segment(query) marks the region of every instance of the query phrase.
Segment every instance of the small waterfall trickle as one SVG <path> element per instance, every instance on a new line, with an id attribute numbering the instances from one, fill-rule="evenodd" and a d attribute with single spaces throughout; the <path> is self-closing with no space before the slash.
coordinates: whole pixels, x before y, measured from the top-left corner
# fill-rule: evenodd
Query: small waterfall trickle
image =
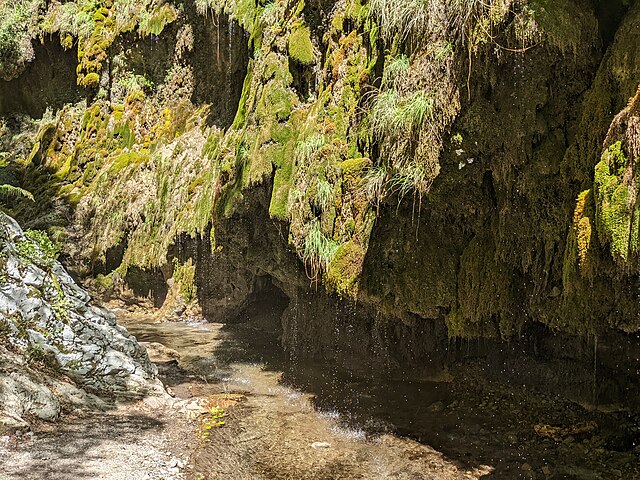
<path id="1" fill-rule="evenodd" d="M 228 86 L 233 82 L 232 75 L 232 71 L 233 53 L 232 49 L 233 45 L 234 27 L 234 23 L 230 17 L 228 20 L 228 27 L 227 31 L 228 37 L 228 55 L 226 69 L 226 80 Z"/>
<path id="2" fill-rule="evenodd" d="M 593 357 L 593 361 L 592 384 L 592 401 L 593 405 L 597 405 L 597 356 L 598 342 L 598 338 L 597 334 L 594 334 Z"/>

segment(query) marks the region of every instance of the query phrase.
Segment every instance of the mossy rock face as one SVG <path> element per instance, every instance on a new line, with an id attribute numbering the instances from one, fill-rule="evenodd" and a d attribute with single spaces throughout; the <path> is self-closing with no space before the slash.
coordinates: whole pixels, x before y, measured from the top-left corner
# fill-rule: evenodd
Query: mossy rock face
<path id="1" fill-rule="evenodd" d="M 563 268 L 563 283 L 566 291 L 570 290 L 571 284 L 578 271 L 581 277 L 591 277 L 593 274 L 593 269 L 594 255 L 596 255 L 594 243 L 596 242 L 595 233 L 595 202 L 591 188 L 580 193 L 577 199 L 574 213 L 573 222 L 568 235 Z"/>
<path id="2" fill-rule="evenodd" d="M 288 42 L 288 49 L 290 57 L 294 60 L 304 65 L 308 65 L 314 63 L 314 56 L 313 45 L 311 41 L 311 37 L 309 28 L 305 26 L 300 26 L 291 33 Z"/>
<path id="3" fill-rule="evenodd" d="M 609 120 L 604 113 L 615 110 L 615 86 L 624 81 L 624 54 L 613 54 L 586 102 L 583 126 L 578 129 L 579 106 L 596 70 L 595 20 L 586 9 L 572 23 L 575 1 L 537 1 L 551 41 L 518 54 L 504 50 L 497 61 L 491 37 L 482 44 L 461 45 L 448 38 L 386 42 L 383 26 L 367 1 L 351 0 L 332 11 L 322 40 L 301 2 L 273 2 L 264 16 L 264 1 L 217 2 L 208 12 L 237 19 L 252 36 L 246 39 L 253 50 L 234 124 L 225 130 L 212 127 L 194 103 L 189 88 L 202 79 L 189 74 L 187 49 L 175 56 L 174 75 L 155 85 L 144 83 L 94 102 L 56 120 L 54 140 L 41 140 L 30 160 L 54 172 L 50 188 L 77 208 L 73 222 L 82 232 L 81 256 L 87 264 L 101 260 L 109 249 L 126 240 L 123 264 L 149 269 L 165 264 L 171 243 L 183 235 L 208 239 L 217 256 L 214 234 L 219 224 L 242 214 L 269 217 L 290 230 L 279 239 L 302 260 L 310 232 L 320 233 L 331 254 L 323 255 L 316 278 L 342 297 L 361 297 L 395 314 L 447 320 L 452 337 L 517 336 L 525 318 L 567 328 L 556 320 L 563 301 L 574 325 L 595 323 L 586 317 L 588 281 L 605 289 L 607 276 L 632 266 L 640 232 L 640 214 L 633 203 L 637 194 L 629 167 L 634 161 L 623 139 L 618 154 L 611 148 L 594 172 L 595 145 L 600 148 Z M 168 23 L 192 21 L 170 5 L 142 1 L 146 9 L 123 24 L 113 3 L 98 1 L 85 12 L 94 24 L 81 39 L 60 30 L 64 43 L 78 43 L 78 79 L 93 89 L 106 79 L 105 64 L 114 67 L 110 84 L 121 79 L 116 67 L 127 59 L 109 58 L 121 45 L 115 38 L 128 29 L 132 35 L 158 35 Z M 375 133 L 367 110 L 379 90 L 397 90 L 390 119 L 400 126 Z M 495 9 L 496 19 L 485 19 L 473 33 L 488 25 L 499 43 L 518 25 L 503 25 L 507 10 Z M 403 215 L 399 224 L 385 218 L 387 232 L 372 228 L 380 209 L 386 216 Z M 629 68 L 634 68 L 632 42 L 620 40 L 616 52 L 629 51 Z M 398 60 L 409 67 L 392 82 L 389 66 Z M 562 157 L 575 133 L 581 143 L 563 163 Z M 601 300 L 611 293 L 611 287 L 596 295 Z M 254 206 L 252 191 L 264 194 Z M 619 263 L 605 263 L 603 252 Z M 245 246 L 255 258 L 255 247 Z"/>
<path id="4" fill-rule="evenodd" d="M 279 163 L 274 176 L 272 195 L 269 210 L 271 217 L 283 220 L 288 220 L 288 204 L 289 194 L 292 187 L 292 183 L 294 163 L 293 153 L 292 149 L 280 148 L 274 155 L 272 159 Z"/>
<path id="5" fill-rule="evenodd" d="M 367 168 L 371 166 L 371 161 L 367 158 L 354 158 L 352 159 L 348 159 L 341 163 L 340 167 L 343 178 L 347 181 L 356 181 L 363 176 L 363 174 Z"/>
<path id="6" fill-rule="evenodd" d="M 329 288 L 332 289 L 340 295 L 352 298 L 357 298 L 358 290 L 358 284 L 366 252 L 362 245 L 353 240 L 339 246 L 330 263 L 327 273 L 326 281 Z"/>
<path id="7" fill-rule="evenodd" d="M 601 243 L 609 245 L 613 257 L 622 262 L 626 261 L 629 255 L 629 243 L 631 228 L 631 220 L 632 210 L 631 206 L 632 194 L 624 181 L 628 161 L 622 147 L 622 142 L 616 142 L 606 150 L 601 161 L 596 165 L 595 172 L 594 186 L 596 201 L 596 225 Z"/>

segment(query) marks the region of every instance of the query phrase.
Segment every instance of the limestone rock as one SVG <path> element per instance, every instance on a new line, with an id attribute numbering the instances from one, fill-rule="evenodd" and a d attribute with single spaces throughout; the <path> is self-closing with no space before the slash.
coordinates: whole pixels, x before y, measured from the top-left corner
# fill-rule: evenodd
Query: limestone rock
<path id="1" fill-rule="evenodd" d="M 99 407 L 105 404 L 95 395 L 140 396 L 165 393 L 156 377 L 157 369 L 150 361 L 144 348 L 122 327 L 116 324 L 115 317 L 112 313 L 91 304 L 89 295 L 75 283 L 59 262 L 45 259 L 39 245 L 26 238 L 16 221 L 0 212 L 0 430 L 24 426 L 23 415 L 28 414 L 43 420 L 52 420 L 58 417 L 62 403 L 77 407 L 82 406 Z M 31 242 L 28 249 L 19 249 L 25 242 Z M 76 385 L 60 379 L 65 377 L 73 381 Z M 29 258 L 24 254 L 25 250 L 30 252 Z"/>

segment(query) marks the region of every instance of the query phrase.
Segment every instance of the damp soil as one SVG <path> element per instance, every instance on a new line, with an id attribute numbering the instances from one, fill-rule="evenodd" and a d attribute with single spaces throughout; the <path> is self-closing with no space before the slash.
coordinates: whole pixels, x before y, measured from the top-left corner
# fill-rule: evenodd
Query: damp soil
<path id="1" fill-rule="evenodd" d="M 346 366 L 307 363 L 287 357 L 280 347 L 278 337 L 262 319 L 229 325 L 195 322 L 157 323 L 153 316 L 124 316 L 121 321 L 139 340 L 148 344 L 163 380 L 177 398 L 209 398 L 207 406 L 221 406 L 225 425 L 202 429 L 211 420 L 207 414 L 193 421 L 193 447 L 185 474 L 188 479 L 511 479 L 640 479 L 638 417 L 632 412 L 611 405 L 600 409 L 567 401 L 528 389 L 483 380 L 481 372 L 468 365 L 432 378 L 410 378 L 408 374 L 391 376 L 381 372 L 355 373 Z"/>

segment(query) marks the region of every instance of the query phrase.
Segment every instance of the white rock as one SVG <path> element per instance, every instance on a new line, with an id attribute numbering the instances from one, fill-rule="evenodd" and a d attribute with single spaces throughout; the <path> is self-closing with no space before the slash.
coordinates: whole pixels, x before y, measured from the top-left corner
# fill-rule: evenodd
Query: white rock
<path id="1" fill-rule="evenodd" d="M 47 272 L 36 264 L 18 255 L 15 241 L 28 241 L 15 220 L 0 212 L 0 247 L 5 257 L 5 274 L 0 282 L 0 323 L 13 353 L 0 346 L 0 414 L 21 424 L 23 414 L 30 414 L 43 419 L 53 419 L 60 413 L 59 397 L 72 404 L 79 404 L 90 399 L 79 394 L 79 388 L 73 391 L 64 389 L 43 371 L 33 370 L 26 361 L 28 351 L 39 358 L 38 364 L 49 362 L 80 385 L 90 386 L 93 390 L 107 394 L 131 392 L 142 395 L 146 394 L 167 395 L 156 377 L 157 368 L 150 362 L 146 352 L 123 327 L 116 325 L 115 316 L 106 310 L 91 305 L 89 294 L 74 283 L 71 277 L 57 261 Z M 46 385 L 55 385 L 54 392 Z"/>
<path id="2" fill-rule="evenodd" d="M 326 448 L 330 448 L 331 446 L 331 444 L 327 442 L 323 441 L 318 441 L 320 442 L 313 442 L 311 445 L 312 448 L 317 449 Z"/>

